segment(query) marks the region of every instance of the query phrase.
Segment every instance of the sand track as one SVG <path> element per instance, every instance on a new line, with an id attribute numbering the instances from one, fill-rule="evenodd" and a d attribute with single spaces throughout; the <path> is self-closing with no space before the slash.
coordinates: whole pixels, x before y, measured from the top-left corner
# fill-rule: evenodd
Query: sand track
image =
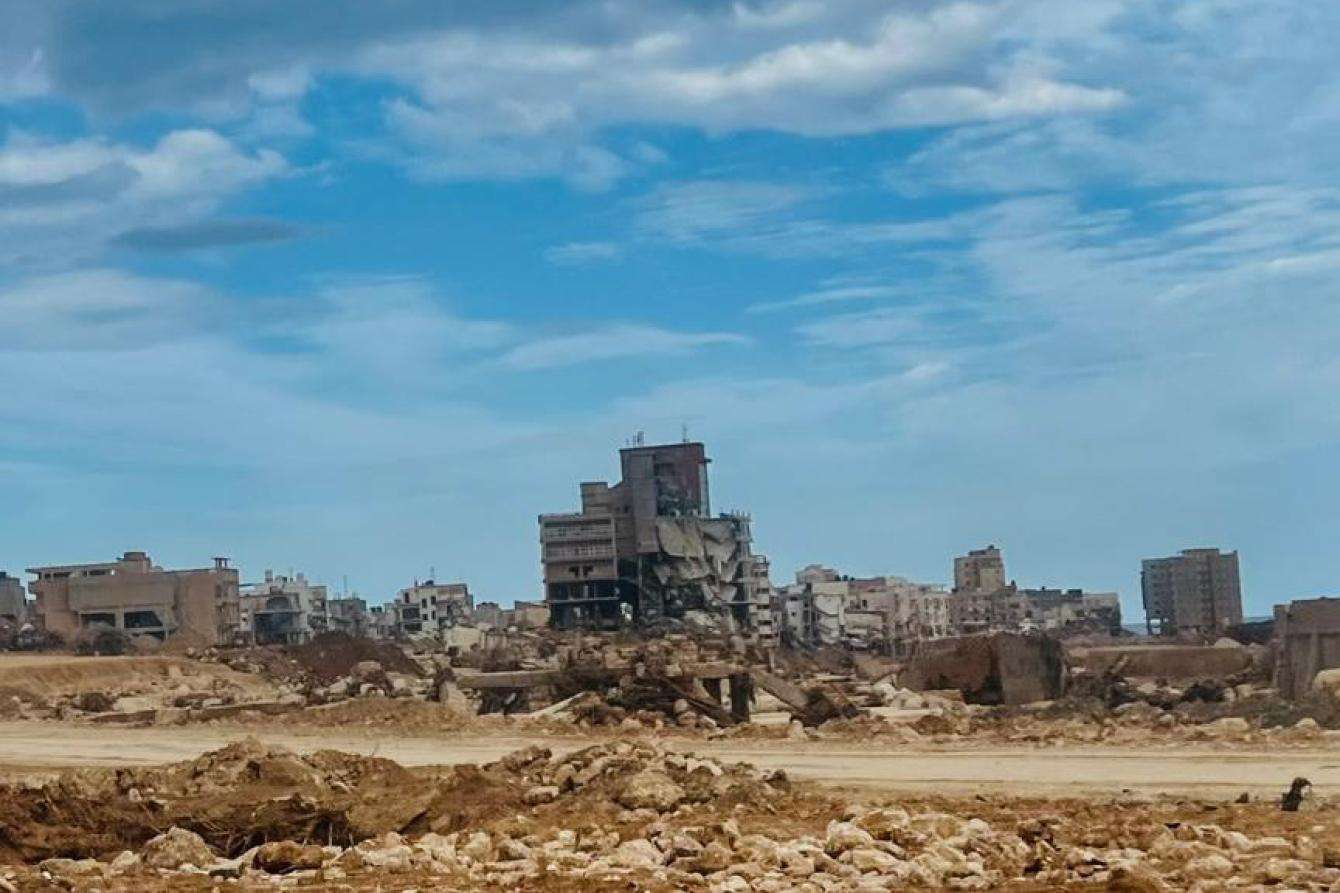
<path id="1" fill-rule="evenodd" d="M 785 770 L 796 778 L 846 786 L 936 793 L 985 793 L 1021 796 L 1079 796 L 1128 790 L 1232 798 L 1245 791 L 1257 796 L 1278 795 L 1296 775 L 1310 778 L 1320 794 L 1340 794 L 1340 749 L 1283 750 L 1279 752 L 1078 747 L 951 750 L 892 750 L 873 745 L 778 742 L 709 742 L 669 738 L 669 746 Z M 592 742 L 574 738 L 550 739 L 496 736 L 432 738 L 369 734 L 336 730 L 199 728 L 195 727 L 105 728 L 59 723 L 0 722 L 0 772 L 10 774 L 78 767 L 144 765 L 192 758 L 249 734 L 305 752 L 328 748 L 387 757 L 409 766 L 491 761 L 528 744 L 543 744 L 564 753 Z"/>

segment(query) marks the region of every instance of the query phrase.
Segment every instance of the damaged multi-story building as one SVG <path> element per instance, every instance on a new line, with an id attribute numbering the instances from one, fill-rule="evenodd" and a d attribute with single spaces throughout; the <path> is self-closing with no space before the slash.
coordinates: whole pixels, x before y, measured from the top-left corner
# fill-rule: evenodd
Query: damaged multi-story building
<path id="1" fill-rule="evenodd" d="M 1088 632 L 1118 634 L 1121 628 L 1120 596 L 1113 592 L 1090 592 L 1076 588 L 1022 588 L 1007 578 L 1003 554 L 997 546 L 991 545 L 954 558 L 955 587 L 948 601 L 950 625 L 956 634 L 1006 631 L 1011 632 L 1045 630 L 1066 633 Z"/>
<path id="2" fill-rule="evenodd" d="M 206 645 L 231 644 L 240 632 L 239 575 L 226 558 L 215 558 L 212 568 L 168 570 L 155 566 L 145 551 L 130 551 L 117 561 L 93 564 L 45 566 L 27 569 L 35 578 L 28 586 L 35 599 L 33 609 L 41 629 L 72 640 L 83 628 L 111 628 L 133 635 L 147 635 L 159 638 L 182 633 Z"/>
<path id="3" fill-rule="evenodd" d="M 852 577 L 819 565 L 809 565 L 796 573 L 796 582 L 782 589 L 782 616 L 787 640 L 793 644 L 810 647 L 839 646 L 897 654 L 903 654 L 913 642 L 950 635 L 949 593 L 940 586 L 914 582 L 900 576 Z"/>
<path id="4" fill-rule="evenodd" d="M 550 624 L 557 628 L 615 629 L 626 626 L 645 627 L 666 619 L 714 621 L 733 631 L 752 634 L 771 622 L 771 604 L 756 597 L 754 590 L 759 571 L 752 549 L 751 519 L 739 513 L 712 516 L 705 446 L 697 441 L 653 446 L 639 442 L 620 451 L 621 477 L 620 483 L 590 482 L 580 484 L 581 512 L 541 515 L 539 519 L 545 598 L 550 610 Z M 766 605 L 768 618 L 757 615 Z"/>
<path id="5" fill-rule="evenodd" d="M 0 623 L 6 623 L 17 627 L 28 621 L 28 607 L 24 586 L 18 578 L 11 576 L 6 572 L 0 570 Z"/>
<path id="6" fill-rule="evenodd" d="M 250 631 L 256 644 L 301 644 L 330 628 L 327 586 L 310 583 L 303 573 L 278 575 L 267 568 L 262 582 L 243 585 L 240 595 L 241 616 L 243 629 Z"/>
<path id="7" fill-rule="evenodd" d="M 1214 636 L 1243 621 L 1238 552 L 1222 552 L 1215 547 L 1182 550 L 1179 555 L 1143 561 L 1141 573 L 1142 596 L 1149 632 L 1168 635 L 1183 634 Z"/>
<path id="8" fill-rule="evenodd" d="M 426 634 L 440 636 L 450 629 L 472 622 L 474 602 L 467 583 L 438 583 L 432 579 L 421 582 L 416 580 L 412 586 L 400 591 L 389 607 L 394 611 L 396 634 L 413 636 Z"/>

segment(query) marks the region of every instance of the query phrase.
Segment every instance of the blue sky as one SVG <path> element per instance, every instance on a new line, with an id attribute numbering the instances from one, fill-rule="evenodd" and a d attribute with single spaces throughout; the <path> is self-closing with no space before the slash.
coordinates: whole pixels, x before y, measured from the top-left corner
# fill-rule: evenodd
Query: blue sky
<path id="1" fill-rule="evenodd" d="M 717 507 L 748 509 L 779 581 L 812 560 L 854 572 L 946 581 L 953 554 L 996 541 L 1021 584 L 1117 589 L 1137 617 L 1139 560 L 1202 544 L 1240 549 L 1249 613 L 1288 599 L 1332 592 L 1330 546 L 1339 539 L 1340 265 L 1340 7 L 1294 0 L 1067 0 L 502 3 L 132 0 L 111 4 L 7 0 L 0 24 L 0 568 L 103 559 L 135 547 L 179 567 L 230 554 L 250 578 L 289 567 L 380 600 L 432 568 L 500 601 L 539 596 L 536 515 L 576 505 L 576 482 L 616 475 L 615 450 L 633 433 L 674 441 L 683 427 L 710 445 Z"/>

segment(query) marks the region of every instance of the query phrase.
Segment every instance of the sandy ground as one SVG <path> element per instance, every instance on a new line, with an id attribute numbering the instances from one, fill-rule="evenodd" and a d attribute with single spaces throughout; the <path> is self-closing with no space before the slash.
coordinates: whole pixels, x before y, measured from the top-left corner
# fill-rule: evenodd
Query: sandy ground
<path id="1" fill-rule="evenodd" d="M 1296 775 L 1310 778 L 1319 794 L 1340 794 L 1340 749 L 1278 752 L 1078 747 L 997 749 L 964 751 L 889 749 L 874 745 L 780 742 L 701 742 L 670 740 L 670 746 L 787 771 L 792 777 L 849 787 L 951 794 L 982 793 L 1033 796 L 1109 794 L 1127 789 L 1154 794 L 1172 794 L 1229 799 L 1247 791 L 1256 796 L 1277 796 Z M 591 743 L 578 739 L 503 738 L 495 736 L 440 739 L 343 733 L 338 730 L 196 728 L 192 727 L 104 728 L 58 723 L 0 722 L 0 774 L 25 774 L 72 767 L 145 765 L 191 758 L 248 734 L 304 752 L 326 748 L 388 757 L 409 766 L 492 761 L 524 745 L 539 743 L 562 753 Z"/>

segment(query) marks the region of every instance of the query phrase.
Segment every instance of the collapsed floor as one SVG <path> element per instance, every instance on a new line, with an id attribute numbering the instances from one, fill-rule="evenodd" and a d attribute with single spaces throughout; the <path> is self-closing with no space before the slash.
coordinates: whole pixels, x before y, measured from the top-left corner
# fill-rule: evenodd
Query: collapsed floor
<path id="1" fill-rule="evenodd" d="M 0 889 L 146 891 L 234 889 L 375 890 L 593 890 L 810 891 L 924 888 L 987 889 L 1217 890 L 1235 888 L 1340 889 L 1340 814 L 1321 798 L 1304 796 L 1297 812 L 1283 812 L 1279 800 L 1231 803 L 1125 796 L 1100 800 L 916 796 L 855 803 L 844 792 L 791 783 L 785 775 L 664 750 L 650 743 L 623 738 L 558 757 L 540 748 L 523 749 L 493 764 L 412 771 L 386 760 L 329 752 L 303 756 L 248 739 L 188 762 L 158 768 L 70 773 L 41 785 L 9 785 L 0 794 Z"/>

